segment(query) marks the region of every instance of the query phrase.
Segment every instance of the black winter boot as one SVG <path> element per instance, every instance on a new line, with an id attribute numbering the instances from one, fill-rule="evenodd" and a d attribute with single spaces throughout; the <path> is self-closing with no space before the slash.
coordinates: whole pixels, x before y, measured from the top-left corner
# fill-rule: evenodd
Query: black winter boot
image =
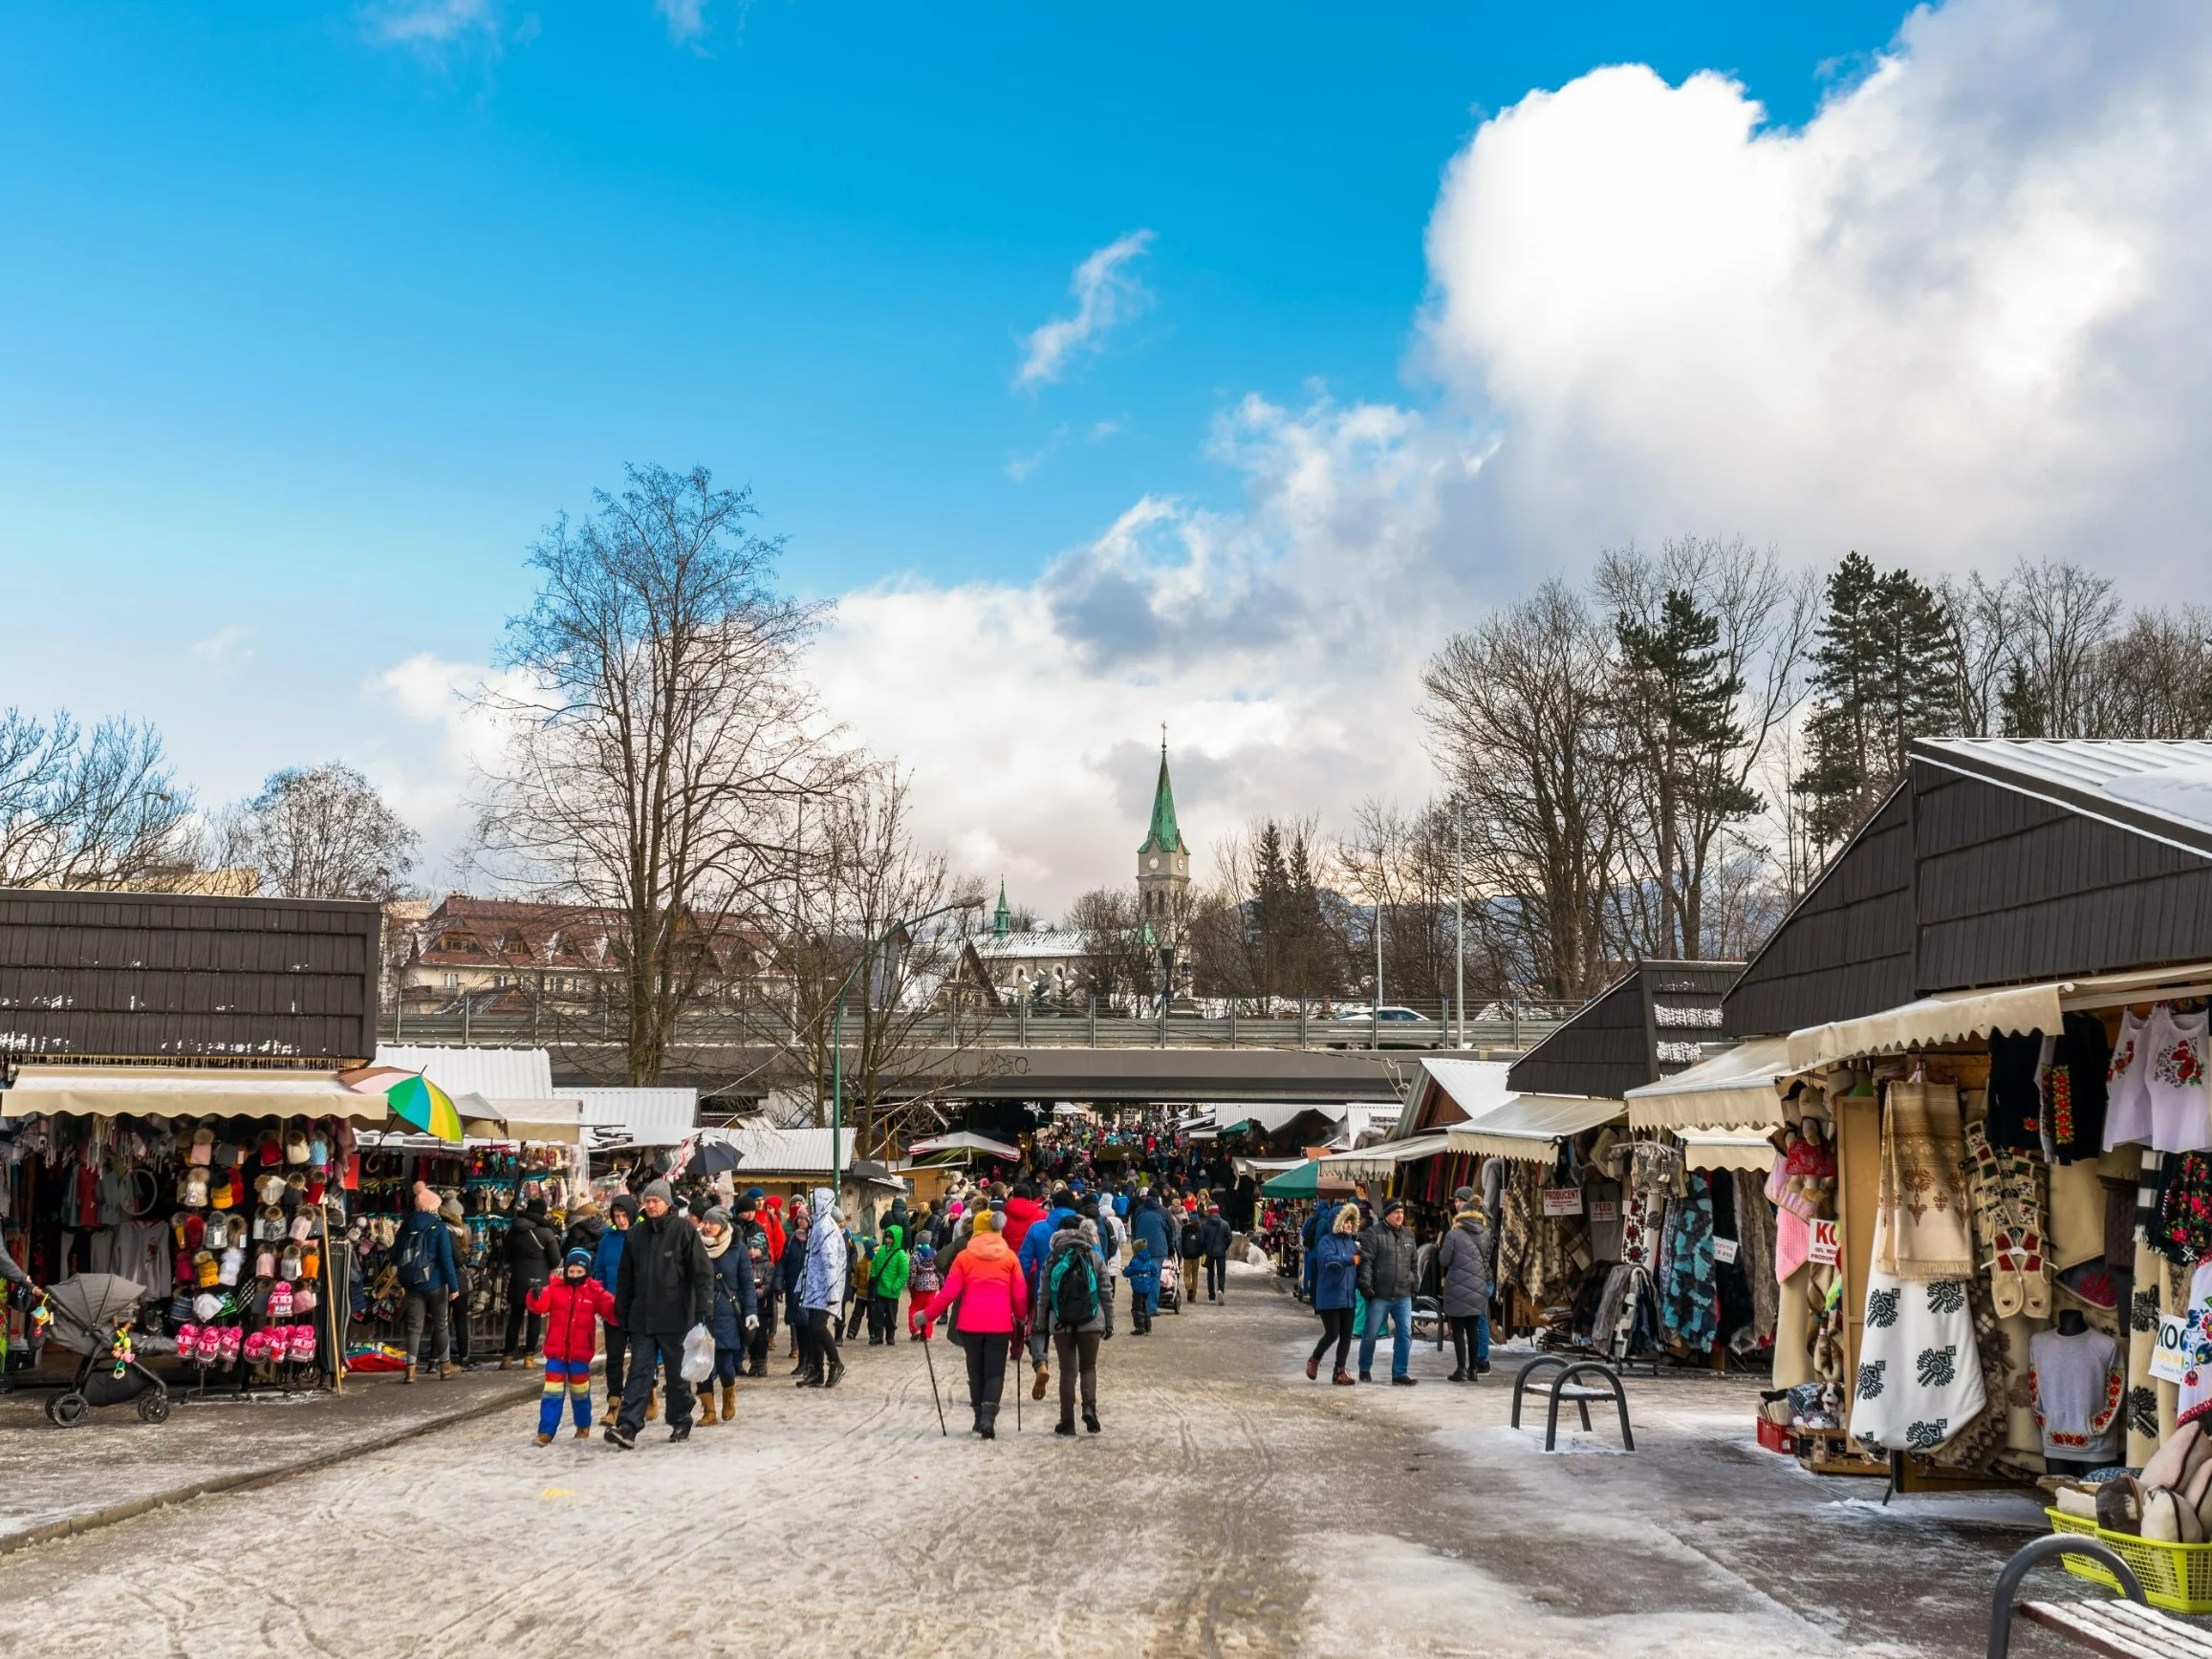
<path id="1" fill-rule="evenodd" d="M 995 1421 L 1000 1410 L 999 1403 L 986 1403 L 980 1409 L 979 1417 L 982 1437 L 987 1440 L 995 1440 Z"/>

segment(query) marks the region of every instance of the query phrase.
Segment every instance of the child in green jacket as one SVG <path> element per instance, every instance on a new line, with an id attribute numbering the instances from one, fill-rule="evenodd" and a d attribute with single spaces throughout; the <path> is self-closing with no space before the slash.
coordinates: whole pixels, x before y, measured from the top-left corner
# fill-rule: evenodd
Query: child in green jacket
<path id="1" fill-rule="evenodd" d="M 895 1345 L 899 1299 L 907 1286 L 911 1272 L 911 1259 L 905 1247 L 902 1231 L 897 1224 L 887 1223 L 882 1230 L 882 1239 L 874 1259 L 869 1315 L 869 1346 Z"/>

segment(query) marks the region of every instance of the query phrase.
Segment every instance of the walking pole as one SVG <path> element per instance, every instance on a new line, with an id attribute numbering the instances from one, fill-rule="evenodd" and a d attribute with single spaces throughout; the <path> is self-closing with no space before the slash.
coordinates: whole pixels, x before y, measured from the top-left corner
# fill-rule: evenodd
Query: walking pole
<path id="1" fill-rule="evenodd" d="M 934 1373 L 934 1366 L 930 1354 L 930 1342 L 925 1330 L 922 1341 L 933 1398 L 941 1423 L 941 1435 L 949 1436 Z"/>
<path id="2" fill-rule="evenodd" d="M 1016 1401 L 1017 1435 L 1021 1430 L 1021 1400 L 1025 1390 L 1020 1385 L 1019 1371 L 1017 1366 L 1015 1395 Z M 1026 1357 L 1027 1350 L 1025 1326 L 1017 1324 L 1015 1330 L 1016 1337 L 1022 1339 L 1020 1348 L 1022 1355 Z"/>

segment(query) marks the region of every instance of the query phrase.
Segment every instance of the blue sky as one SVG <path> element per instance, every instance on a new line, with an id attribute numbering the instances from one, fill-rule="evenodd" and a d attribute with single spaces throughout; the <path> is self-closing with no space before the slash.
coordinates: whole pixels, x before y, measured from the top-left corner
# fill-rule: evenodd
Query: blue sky
<path id="1" fill-rule="evenodd" d="M 796 589 L 831 596 L 889 578 L 1024 585 L 1146 498 L 1230 515 L 1247 509 L 1254 479 L 1215 442 L 1216 420 L 1250 394 L 1297 409 L 1317 396 L 1421 413 L 1452 400 L 1420 349 L 1437 270 L 1422 245 L 1446 170 L 1490 116 L 1610 63 L 1647 63 L 1668 83 L 1720 69 L 1791 128 L 1864 73 L 1907 17 L 1896 1 L 1782 0 L 1719 5 L 909 7 L 606 1 L 590 7 L 430 0 L 348 6 L 0 1 L 0 533 L 16 614 L 84 617 L 86 626 L 11 631 L 0 700 L 152 716 L 210 795 L 238 793 L 272 765 L 349 752 L 403 768 L 406 741 L 364 686 L 414 654 L 479 664 L 526 592 L 521 556 L 536 528 L 637 460 L 705 464 L 754 487 Z M 1117 269 L 1123 316 L 1047 381 L 1016 383 L 1030 332 L 1075 310 L 1070 280 L 1087 255 L 1137 231 L 1150 235 Z"/>

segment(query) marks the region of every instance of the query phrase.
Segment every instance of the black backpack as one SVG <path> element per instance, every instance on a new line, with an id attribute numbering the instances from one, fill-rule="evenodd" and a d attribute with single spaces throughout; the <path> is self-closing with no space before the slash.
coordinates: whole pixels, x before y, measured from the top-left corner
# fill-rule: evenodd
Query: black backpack
<path id="1" fill-rule="evenodd" d="M 431 1252 L 428 1241 L 430 1234 L 429 1228 L 410 1227 L 401 1234 L 393 1262 L 401 1285 L 407 1290 L 421 1292 L 428 1287 L 432 1277 Z"/>
<path id="2" fill-rule="evenodd" d="M 1097 1317 L 1098 1307 L 1096 1276 L 1087 1247 L 1059 1251 L 1060 1260 L 1052 1263 L 1048 1278 L 1048 1297 L 1054 1325 L 1076 1327 Z"/>

